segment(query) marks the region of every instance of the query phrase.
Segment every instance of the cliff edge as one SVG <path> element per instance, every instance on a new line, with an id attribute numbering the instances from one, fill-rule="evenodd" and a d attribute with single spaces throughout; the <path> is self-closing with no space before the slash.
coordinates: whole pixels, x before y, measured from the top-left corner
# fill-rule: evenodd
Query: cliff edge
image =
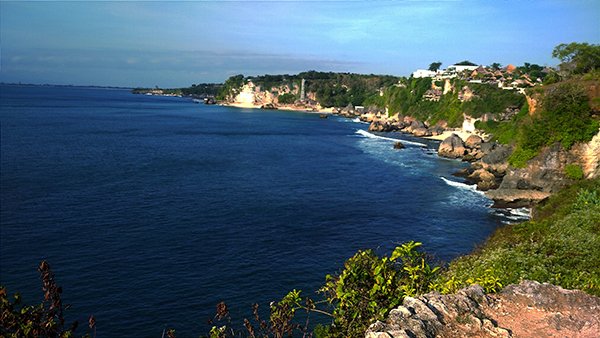
<path id="1" fill-rule="evenodd" d="M 390 312 L 386 321 L 373 323 L 366 332 L 366 338 L 465 337 L 598 337 L 600 333 L 600 298 L 577 290 L 568 290 L 549 284 L 526 280 L 518 284 L 509 285 L 497 294 L 485 294 L 483 288 L 475 284 L 454 294 L 444 295 L 434 292 L 416 298 L 406 297 L 402 305 Z"/>

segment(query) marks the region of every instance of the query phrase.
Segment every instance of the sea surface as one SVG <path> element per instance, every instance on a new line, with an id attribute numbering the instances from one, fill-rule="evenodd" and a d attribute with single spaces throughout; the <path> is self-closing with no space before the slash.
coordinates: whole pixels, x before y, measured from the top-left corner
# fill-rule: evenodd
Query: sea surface
<path id="1" fill-rule="evenodd" d="M 179 337 L 197 336 L 207 332 L 217 303 L 226 300 L 237 322 L 251 315 L 251 304 L 257 302 L 264 307 L 296 288 L 311 296 L 324 282 L 326 274 L 338 272 L 346 259 L 360 249 L 372 248 L 381 254 L 389 254 L 396 244 L 412 240 L 423 242 L 425 250 L 443 262 L 470 251 L 504 223 L 519 218 L 501 210 L 490 209 L 491 201 L 450 174 L 466 165 L 458 161 L 439 158 L 435 153 L 438 143 L 401 135 L 368 133 L 366 124 L 337 117 L 323 119 L 312 113 L 252 110 L 194 104 L 191 99 L 135 95 L 126 90 L 70 87 L 0 86 L 1 165 L 0 178 L 0 282 L 12 293 L 18 291 L 30 305 L 43 299 L 37 267 L 41 260 L 48 260 L 63 291 L 63 300 L 73 306 L 67 312 L 67 320 L 80 320 L 79 334 L 84 334 L 89 314 L 96 316 L 98 337 L 160 337 L 165 327 L 175 328 Z M 393 150 L 394 140 L 405 139 L 406 149 Z"/>

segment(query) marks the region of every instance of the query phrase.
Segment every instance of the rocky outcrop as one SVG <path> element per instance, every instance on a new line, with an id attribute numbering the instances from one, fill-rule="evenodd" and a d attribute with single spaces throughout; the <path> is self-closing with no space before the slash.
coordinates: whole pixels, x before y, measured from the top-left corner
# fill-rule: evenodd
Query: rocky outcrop
<path id="1" fill-rule="evenodd" d="M 592 139 L 589 143 L 581 143 L 577 144 L 572 148 L 571 152 L 574 156 L 577 163 L 581 165 L 584 173 L 584 177 L 590 179 L 600 177 L 600 130 Z"/>
<path id="2" fill-rule="evenodd" d="M 476 182 L 478 190 L 485 191 L 497 188 L 498 184 L 496 176 L 485 169 L 477 169 L 472 172 L 468 177 L 472 181 Z"/>
<path id="3" fill-rule="evenodd" d="M 462 157 L 465 153 L 465 147 L 463 142 L 461 138 L 456 134 L 452 134 L 452 135 L 445 139 L 440 145 L 438 149 L 438 155 L 449 158 L 458 158 Z"/>
<path id="4" fill-rule="evenodd" d="M 366 338 L 384 338 L 409 337 L 413 338 L 454 337 L 596 337 L 600 329 L 600 298 L 586 294 L 581 291 L 572 291 L 548 284 L 543 284 L 532 281 L 524 281 L 519 284 L 508 286 L 498 294 L 485 294 L 482 288 L 476 285 L 460 290 L 456 294 L 444 295 L 434 292 L 416 298 L 406 297 L 402 305 L 390 312 L 385 322 L 378 321 L 370 326 L 366 333 Z"/>
<path id="5" fill-rule="evenodd" d="M 497 188 L 499 189 L 486 191 L 485 195 L 494 201 L 494 207 L 503 208 L 507 207 L 511 208 L 528 207 L 549 197 L 552 193 L 529 189 L 516 189 Z"/>
<path id="6" fill-rule="evenodd" d="M 465 146 L 469 148 L 476 149 L 480 148 L 481 144 L 483 143 L 483 139 L 480 136 L 476 135 L 470 135 L 465 141 Z"/>

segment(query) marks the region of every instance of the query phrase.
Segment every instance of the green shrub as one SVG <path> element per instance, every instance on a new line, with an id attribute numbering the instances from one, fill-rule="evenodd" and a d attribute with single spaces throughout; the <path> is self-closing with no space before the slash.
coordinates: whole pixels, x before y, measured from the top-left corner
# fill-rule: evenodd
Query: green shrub
<path id="1" fill-rule="evenodd" d="M 293 104 L 295 101 L 296 100 L 296 96 L 294 94 L 290 93 L 285 93 L 278 96 L 278 102 L 281 104 Z"/>
<path id="2" fill-rule="evenodd" d="M 517 168 L 522 168 L 526 167 L 528 161 L 536 156 L 538 153 L 537 151 L 529 149 L 524 149 L 519 147 L 515 149 L 511 155 L 508 160 L 509 164 Z"/>
<path id="3" fill-rule="evenodd" d="M 573 210 L 584 210 L 588 208 L 600 205 L 600 195 L 597 190 L 582 189 L 577 195 L 577 197 L 573 205 Z"/>
<path id="4" fill-rule="evenodd" d="M 417 250 L 421 243 L 413 242 L 408 242 L 396 248 L 390 257 L 378 257 L 372 250 L 360 251 L 351 258 L 346 261 L 343 272 L 336 276 L 327 276 L 326 285 L 320 290 L 325 294 L 328 301 L 334 306 L 333 315 L 334 320 L 329 334 L 333 337 L 356 337 L 364 335 L 367 326 L 377 320 L 382 320 L 388 313 L 392 309 L 400 304 L 405 296 L 414 296 L 429 291 L 434 277 L 439 268 L 433 268 L 426 262 L 425 255 Z"/>
<path id="5" fill-rule="evenodd" d="M 565 175 L 569 178 L 576 180 L 580 180 L 583 179 L 584 175 L 582 168 L 579 165 L 575 164 L 569 164 L 565 166 Z"/>

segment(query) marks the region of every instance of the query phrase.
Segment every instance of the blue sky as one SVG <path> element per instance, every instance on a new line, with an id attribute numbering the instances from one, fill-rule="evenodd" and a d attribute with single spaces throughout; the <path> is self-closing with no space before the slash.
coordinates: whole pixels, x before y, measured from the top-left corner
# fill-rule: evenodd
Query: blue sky
<path id="1" fill-rule="evenodd" d="M 415 68 L 426 68 L 431 62 L 442 61 L 442 67 L 467 59 L 479 64 L 495 63 L 520 65 L 527 62 L 553 66 L 558 62 L 550 56 L 553 48 L 559 43 L 578 42 L 600 43 L 600 0 L 534 1 L 231 1 L 53 2 L 1 1 L 0 5 L 0 81 L 9 82 L 95 85 L 181 87 L 203 82 L 220 82 L 235 74 L 251 75 L 293 73 L 309 70 L 386 74 L 408 76 Z"/>

